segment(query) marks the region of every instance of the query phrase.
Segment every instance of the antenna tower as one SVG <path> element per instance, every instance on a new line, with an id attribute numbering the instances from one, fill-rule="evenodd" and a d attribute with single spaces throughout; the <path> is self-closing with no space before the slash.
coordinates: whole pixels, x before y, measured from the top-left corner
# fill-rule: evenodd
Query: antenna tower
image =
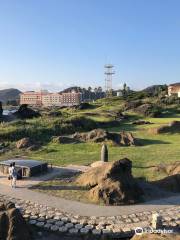
<path id="1" fill-rule="evenodd" d="M 106 97 L 111 97 L 112 95 L 112 77 L 115 73 L 116 72 L 112 69 L 114 69 L 114 65 L 110 64 L 105 64 L 107 65 L 104 65 L 105 70 L 104 75 L 105 73 L 105 87 Z"/>

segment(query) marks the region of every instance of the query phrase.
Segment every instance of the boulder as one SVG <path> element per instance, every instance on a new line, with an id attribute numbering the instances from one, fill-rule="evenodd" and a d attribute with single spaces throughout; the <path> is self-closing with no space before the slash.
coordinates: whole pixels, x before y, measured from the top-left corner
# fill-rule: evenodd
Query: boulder
<path id="1" fill-rule="evenodd" d="M 26 137 L 24 138 L 23 138 L 19 140 L 16 142 L 16 146 L 18 149 L 27 148 L 31 147 L 33 144 L 31 140 L 29 139 L 31 138 Z"/>
<path id="2" fill-rule="evenodd" d="M 73 135 L 73 138 L 79 140 L 83 142 L 102 142 L 108 139 L 108 132 L 102 129 L 95 129 L 89 132 L 85 132 L 81 133 L 77 132 Z"/>
<path id="3" fill-rule="evenodd" d="M 37 117 L 40 117 L 41 116 L 39 112 L 32 110 L 34 109 L 29 108 L 27 104 L 23 104 L 19 107 L 18 111 L 15 112 L 14 115 L 19 118 L 24 119 L 29 119 Z"/>
<path id="4" fill-rule="evenodd" d="M 30 240 L 31 238 L 29 229 L 19 210 L 15 208 L 15 206 L 14 204 L 10 202 L 6 203 L 2 203 L 1 201 L 0 206 L 0 239 L 3 240 L 25 240 Z"/>
<path id="5" fill-rule="evenodd" d="M 64 144 L 77 143 L 78 141 L 71 137 L 65 136 L 55 136 L 53 137 L 52 138 L 52 142 L 55 143 Z"/>
<path id="6" fill-rule="evenodd" d="M 143 194 L 143 191 L 133 177 L 131 172 L 132 164 L 130 160 L 125 158 L 121 160 L 109 163 L 106 163 L 101 166 L 95 167 L 84 173 L 79 176 L 76 181 L 79 185 L 90 188 L 89 193 L 89 197 L 92 201 L 97 202 L 102 202 L 107 205 L 112 205 L 131 204 L 136 203 L 140 201 Z"/>

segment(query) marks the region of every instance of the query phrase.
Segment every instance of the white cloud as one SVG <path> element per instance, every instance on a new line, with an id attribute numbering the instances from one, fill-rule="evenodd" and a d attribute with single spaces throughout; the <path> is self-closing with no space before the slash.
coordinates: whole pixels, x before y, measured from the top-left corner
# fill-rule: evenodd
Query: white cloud
<path id="1" fill-rule="evenodd" d="M 36 81 L 37 82 L 17 82 L 19 83 L 14 82 L 14 83 L 6 81 L 0 81 L 0 89 L 14 88 L 18 89 L 22 91 L 31 90 L 37 90 L 46 89 L 50 91 L 54 91 L 54 92 L 62 90 L 62 89 L 67 87 L 70 85 L 66 84 L 62 83 L 63 82 L 58 83 L 42 82 L 44 83 L 40 82 Z"/>

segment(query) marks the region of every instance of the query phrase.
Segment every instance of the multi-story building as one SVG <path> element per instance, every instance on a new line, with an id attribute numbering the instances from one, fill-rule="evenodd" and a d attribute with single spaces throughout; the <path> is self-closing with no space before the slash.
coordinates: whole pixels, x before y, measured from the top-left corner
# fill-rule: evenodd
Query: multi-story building
<path id="1" fill-rule="evenodd" d="M 36 106 L 43 106 L 47 107 L 56 106 L 62 107 L 60 106 L 71 106 L 80 104 L 82 100 L 81 93 L 73 91 L 72 92 L 64 93 L 50 93 L 46 91 L 42 91 L 40 92 L 26 92 L 21 94 L 20 97 L 20 104 L 26 104 Z"/>
<path id="2" fill-rule="evenodd" d="M 50 93 L 48 94 L 43 96 L 42 99 L 42 105 L 47 107 L 52 106 L 61 106 L 62 100 L 62 96 L 58 93 Z"/>
<path id="3" fill-rule="evenodd" d="M 174 95 L 178 96 L 179 98 L 180 96 L 180 83 L 174 83 L 176 84 L 172 84 L 168 86 L 168 94 L 169 96 Z"/>
<path id="4" fill-rule="evenodd" d="M 62 93 L 61 96 L 62 100 L 60 101 L 62 101 L 61 104 L 63 106 L 68 106 L 79 105 L 81 103 L 82 99 L 82 94 L 78 92 L 72 91 L 73 92 L 66 93 Z"/>
<path id="5" fill-rule="evenodd" d="M 25 104 L 32 105 L 41 106 L 42 104 L 42 100 L 43 96 L 45 96 L 49 94 L 48 91 L 43 90 L 43 91 L 38 92 L 32 91 L 28 91 L 20 94 L 20 104 Z"/>

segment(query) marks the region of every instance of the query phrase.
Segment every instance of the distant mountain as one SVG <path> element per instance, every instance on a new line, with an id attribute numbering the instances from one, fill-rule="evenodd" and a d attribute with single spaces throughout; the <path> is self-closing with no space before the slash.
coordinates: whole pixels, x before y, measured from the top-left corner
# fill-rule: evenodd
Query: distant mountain
<path id="1" fill-rule="evenodd" d="M 12 101 L 20 99 L 19 98 L 19 94 L 22 92 L 17 89 L 11 88 L 9 89 L 0 90 L 0 101 L 4 103 L 6 103 L 8 101 Z"/>

